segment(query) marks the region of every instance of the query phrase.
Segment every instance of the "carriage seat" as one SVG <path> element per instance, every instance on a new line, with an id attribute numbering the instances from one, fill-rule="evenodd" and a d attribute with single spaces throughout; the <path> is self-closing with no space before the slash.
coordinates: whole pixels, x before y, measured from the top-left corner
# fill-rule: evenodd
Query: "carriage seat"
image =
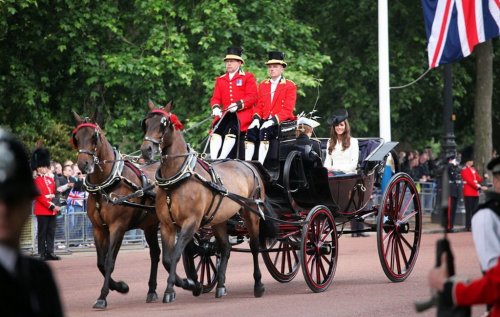
<path id="1" fill-rule="evenodd" d="M 371 139 L 358 139 L 359 152 L 358 165 L 358 170 L 363 170 L 367 167 L 367 163 L 366 161 L 367 157 L 379 147 L 382 141 L 381 139 L 369 138 Z"/>

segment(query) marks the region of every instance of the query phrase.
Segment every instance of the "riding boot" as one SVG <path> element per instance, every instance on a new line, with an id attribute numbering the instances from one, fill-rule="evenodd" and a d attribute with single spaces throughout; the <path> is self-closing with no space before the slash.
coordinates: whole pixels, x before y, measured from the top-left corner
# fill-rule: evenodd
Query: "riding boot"
<path id="1" fill-rule="evenodd" d="M 213 133 L 210 140 L 210 153 L 212 160 L 217 159 L 219 151 L 222 145 L 222 139 L 221 135 L 217 134 Z"/>
<path id="2" fill-rule="evenodd" d="M 235 143 L 236 143 L 236 136 L 233 134 L 227 134 L 224 139 L 224 140 L 221 153 L 219 157 L 219 159 L 223 159 L 227 158 L 227 157 L 233 148 Z"/>
<path id="3" fill-rule="evenodd" d="M 269 141 L 261 141 L 260 145 L 259 146 L 259 154 L 258 159 L 261 164 L 264 165 L 264 162 L 266 158 L 267 154 L 269 150 Z"/>
<path id="4" fill-rule="evenodd" d="M 251 161 L 253 157 L 255 149 L 255 145 L 254 143 L 249 141 L 245 141 L 245 161 Z"/>

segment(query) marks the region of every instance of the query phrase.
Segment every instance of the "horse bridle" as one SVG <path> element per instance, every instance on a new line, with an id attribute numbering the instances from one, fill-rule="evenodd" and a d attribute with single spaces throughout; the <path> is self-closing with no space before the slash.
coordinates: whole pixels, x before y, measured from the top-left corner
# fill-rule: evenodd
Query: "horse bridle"
<path id="1" fill-rule="evenodd" d="M 100 137 L 100 133 L 101 131 L 100 127 L 96 124 L 90 123 L 80 123 L 72 132 L 72 142 L 74 146 L 78 148 L 78 153 L 80 154 L 81 153 L 86 154 L 92 157 L 94 162 L 94 164 L 98 165 L 99 163 L 99 159 L 96 153 L 97 153 L 97 143 Z M 85 127 L 89 127 L 93 128 L 95 133 L 96 139 L 95 144 L 94 151 L 89 150 L 85 149 L 79 149 L 75 138 L 78 131 L 79 130 Z"/>
<path id="2" fill-rule="evenodd" d="M 151 116 L 155 114 L 160 114 L 162 117 L 161 121 L 161 125 L 165 128 L 169 126 L 171 124 L 170 119 L 170 113 L 167 112 L 161 109 L 153 109 L 148 115 L 142 122 L 141 126 L 142 126 L 143 130 L 145 130 L 145 121 Z M 163 140 L 163 137 L 165 133 L 165 130 L 164 130 L 159 140 L 146 136 L 144 137 L 144 141 L 148 141 L 155 145 L 159 148 Z"/>

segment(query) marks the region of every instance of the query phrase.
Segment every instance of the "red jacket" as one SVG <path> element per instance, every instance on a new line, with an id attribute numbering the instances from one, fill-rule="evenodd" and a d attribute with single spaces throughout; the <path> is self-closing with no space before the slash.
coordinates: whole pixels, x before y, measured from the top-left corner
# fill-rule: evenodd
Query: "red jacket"
<path id="1" fill-rule="evenodd" d="M 52 198 L 47 197 L 46 195 L 54 194 L 56 190 L 55 186 L 55 182 L 53 178 L 48 176 L 37 176 L 35 179 L 35 184 L 40 194 L 39 196 L 35 197 L 34 208 L 34 214 L 37 216 L 53 216 L 57 214 L 57 212 L 51 209 L 55 208 L 55 205 L 51 202 Z"/>
<path id="2" fill-rule="evenodd" d="M 253 73 L 245 72 L 240 69 L 233 77 L 231 81 L 229 78 L 229 74 L 227 73 L 216 78 L 216 82 L 210 104 L 212 108 L 217 104 L 223 111 L 227 109 L 230 104 L 241 100 L 242 102 L 243 108 L 236 112 L 240 123 L 240 131 L 247 131 L 248 127 L 251 123 L 254 112 L 254 107 L 257 100 L 257 85 Z M 213 124 L 219 120 L 218 116 L 213 120 Z"/>
<path id="3" fill-rule="evenodd" d="M 297 89 L 295 84 L 292 81 L 288 80 L 282 78 L 278 84 L 272 102 L 271 99 L 271 81 L 268 79 L 261 82 L 259 86 L 259 96 L 255 113 L 262 119 L 266 121 L 270 117 L 276 118 L 277 122 L 280 123 L 286 120 L 293 120 L 296 118 L 293 113 L 296 101 L 296 93 Z"/>
<path id="4" fill-rule="evenodd" d="M 463 196 L 475 196 L 475 197 L 479 196 L 479 188 L 481 187 L 480 183 L 484 180 L 482 178 L 473 167 L 469 167 L 465 166 L 461 171 L 461 176 L 464 184 L 463 185 Z"/>
<path id="5" fill-rule="evenodd" d="M 500 317 L 500 261 L 498 261 L 496 266 L 487 271 L 483 277 L 472 281 L 470 283 L 458 282 L 453 285 L 452 292 L 453 302 L 459 306 L 471 306 L 477 304 L 492 304 L 493 306 L 490 312 L 490 317 Z"/>

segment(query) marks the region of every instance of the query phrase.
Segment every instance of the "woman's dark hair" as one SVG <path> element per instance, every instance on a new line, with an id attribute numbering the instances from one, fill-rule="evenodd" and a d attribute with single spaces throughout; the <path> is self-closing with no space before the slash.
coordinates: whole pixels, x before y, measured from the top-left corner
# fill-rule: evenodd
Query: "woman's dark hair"
<path id="1" fill-rule="evenodd" d="M 331 126 L 330 137 L 330 141 L 328 149 L 328 153 L 331 154 L 336 145 L 338 141 L 340 141 L 342 145 L 342 151 L 344 151 L 348 148 L 350 147 L 350 140 L 351 136 L 350 131 L 350 126 L 347 119 L 342 122 L 345 122 L 345 130 L 343 134 L 338 136 L 336 132 L 335 133 L 335 128 L 336 124 Z"/>

